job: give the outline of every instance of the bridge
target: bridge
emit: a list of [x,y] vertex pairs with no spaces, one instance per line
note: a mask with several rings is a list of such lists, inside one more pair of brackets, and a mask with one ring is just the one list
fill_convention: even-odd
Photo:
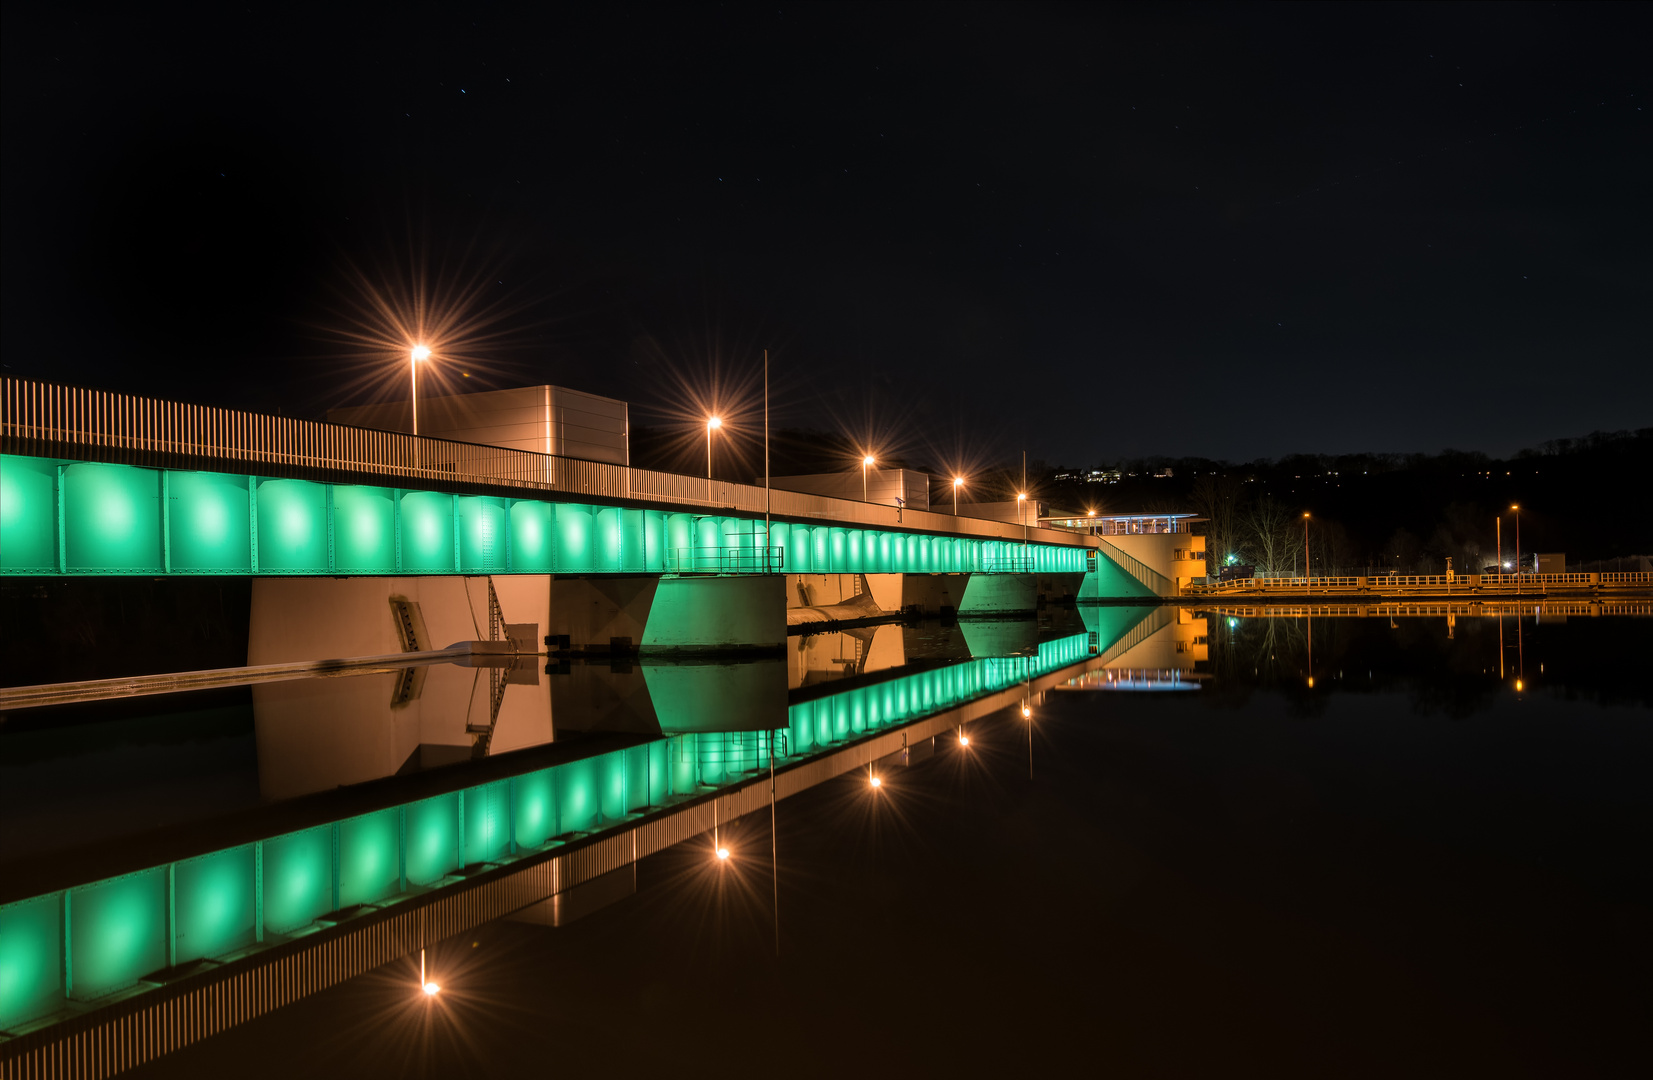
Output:
[[[386,596],[353,600],[382,608],[403,579],[479,576],[557,579],[542,595],[516,589],[503,615],[579,646],[629,640],[646,649],[771,645],[784,636],[784,611],[798,604],[778,575],[826,575],[840,592],[854,591],[868,574],[882,609],[995,616],[1033,611],[1044,593],[1094,600],[1172,596],[1178,584],[1103,537],[726,482],[544,454],[7,378],[0,381],[0,574],[16,576],[247,576],[262,580],[257,593],[275,605],[327,604],[329,587],[270,584],[269,579],[380,578]],[[710,629],[731,612],[762,616],[763,627]],[[639,602],[616,595],[626,577],[650,579]],[[618,621],[567,620],[558,613],[612,610]],[[774,584],[741,586],[736,579],[768,577]]]

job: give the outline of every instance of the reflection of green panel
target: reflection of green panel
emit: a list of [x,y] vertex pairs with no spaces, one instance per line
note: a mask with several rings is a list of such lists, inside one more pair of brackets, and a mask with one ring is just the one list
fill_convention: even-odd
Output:
[[594,554],[592,534],[593,528],[592,515],[590,506],[563,503],[555,505],[556,541],[556,568],[559,573],[587,571],[592,570]]
[[0,907],[0,1029],[5,1029],[61,1008],[63,1001],[62,913],[63,901],[61,892],[43,896]]
[[550,572],[553,568],[552,543],[552,512],[550,503],[529,500],[515,500],[509,508],[511,562],[513,572]]
[[54,491],[57,473],[57,464],[51,460],[5,455],[0,457],[0,567],[7,571],[56,572],[58,556],[56,536],[57,515]]
[[468,789],[464,800],[465,818],[463,864],[470,865],[495,860],[508,851],[510,835],[509,785],[505,780]]
[[451,496],[432,492],[407,492],[401,496],[401,534],[403,571],[411,573],[430,573],[451,572],[456,570],[453,525],[453,500]]
[[519,847],[531,848],[540,845],[558,832],[556,825],[552,771],[547,769],[517,777],[515,784],[515,838]]
[[624,751],[603,754],[595,760],[600,796],[600,809],[604,820],[616,820],[625,814],[626,781]]
[[387,574],[396,572],[395,515],[395,494],[391,489],[337,484],[333,489],[334,525],[334,565],[340,573]]
[[459,796],[455,793],[423,800],[406,807],[406,870],[408,882],[425,886],[459,868],[458,811]]
[[260,572],[305,572],[324,573],[328,571],[326,485],[286,479],[265,479],[257,483],[257,541]]
[[176,571],[247,572],[251,567],[251,552],[247,478],[206,472],[171,472],[168,481],[170,503],[168,523],[171,567]]
[[255,848],[250,844],[174,864],[176,963],[182,964],[203,958],[218,956],[252,943],[255,938]]
[[264,922],[270,932],[285,933],[305,926],[332,909],[332,831],[330,826],[322,826],[266,840],[263,845]]
[[70,904],[71,998],[87,1001],[134,984],[139,978],[166,967],[167,879],[165,868],[155,868],[72,890]]
[[338,855],[339,879],[338,899],[341,908],[383,899],[399,891],[399,814],[395,808],[345,820],[339,824]]
[[617,508],[606,507],[597,509],[594,515],[594,540],[592,569],[599,572],[618,572],[622,567],[622,540],[621,511]]
[[117,465],[78,462],[65,468],[62,492],[68,570],[114,570],[159,572],[164,568],[161,549],[160,471]]
[[467,573],[490,573],[504,570],[506,562],[506,536],[504,512],[499,499],[476,496],[463,496],[457,499],[460,524],[461,565]]
[[557,770],[557,789],[559,805],[559,822],[562,832],[584,831],[594,828],[600,820],[596,759],[587,759],[560,766]]

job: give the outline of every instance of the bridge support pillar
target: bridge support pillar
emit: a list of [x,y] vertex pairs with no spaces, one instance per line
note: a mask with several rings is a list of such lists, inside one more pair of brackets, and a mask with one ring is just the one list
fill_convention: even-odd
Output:
[[785,576],[777,574],[732,576],[666,576],[659,579],[639,650],[646,655],[706,655],[722,653],[782,653],[787,637]]
[[996,574],[977,573],[969,575],[958,610],[959,618],[1000,618],[1008,616],[1031,614],[1037,610],[1037,582],[1034,574]]

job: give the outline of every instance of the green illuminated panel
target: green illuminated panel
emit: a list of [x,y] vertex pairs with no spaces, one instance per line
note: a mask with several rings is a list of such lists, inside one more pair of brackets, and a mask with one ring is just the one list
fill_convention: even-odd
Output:
[[406,806],[406,875],[409,883],[426,886],[459,868],[459,795],[449,794],[420,801]]
[[557,775],[559,822],[562,832],[570,832],[590,830],[596,827],[600,820],[600,814],[597,763],[593,758],[567,764],[559,769]]
[[165,868],[155,868],[72,890],[70,896],[71,998],[88,1001],[131,985],[144,976],[167,966],[166,932],[167,920],[167,874]]
[[456,569],[453,512],[453,497],[431,492],[407,492],[401,496],[401,512],[402,570],[408,573],[433,572],[452,572]]
[[262,479],[257,482],[257,537],[259,570],[263,572],[328,573],[327,485],[288,479]]
[[54,893],[0,907],[0,1029],[5,1029],[54,1011],[62,1006],[64,997],[62,944],[63,893]]
[[622,568],[622,555],[623,543],[621,523],[621,511],[617,508],[595,508],[594,519],[594,543],[592,569],[598,572],[619,572]]
[[267,931],[287,933],[307,925],[332,909],[332,826],[322,826],[266,840],[263,845],[264,920]]
[[254,847],[250,844],[175,864],[175,963],[182,964],[199,959],[221,955],[252,943],[255,937],[256,900],[255,896]]
[[399,811],[393,808],[341,821],[338,827],[338,902],[341,909],[386,898],[398,892],[400,887],[400,844]]
[[11,572],[56,572],[58,562],[55,488],[58,465],[50,460],[7,455],[0,458],[0,567]]
[[507,539],[506,518],[503,501],[499,499],[474,496],[463,496],[456,499],[458,504],[461,565],[465,572],[480,574],[502,572],[506,569],[506,549]]
[[395,492],[386,488],[346,485],[335,485],[332,490],[334,530],[334,565],[338,573],[387,574],[396,573],[396,513]]
[[552,507],[549,503],[527,500],[516,500],[510,507],[510,538],[512,571],[517,573],[550,572],[554,570],[552,539]]
[[168,477],[168,533],[171,569],[175,572],[245,573],[251,568],[251,525],[249,515],[248,478],[207,472],[171,472]]
[[62,483],[67,570],[163,572],[159,471],[96,463],[74,463],[64,469]]
[[571,572],[590,571],[594,566],[593,521],[590,507],[576,504],[556,504],[555,509],[556,541],[556,564],[558,572]]

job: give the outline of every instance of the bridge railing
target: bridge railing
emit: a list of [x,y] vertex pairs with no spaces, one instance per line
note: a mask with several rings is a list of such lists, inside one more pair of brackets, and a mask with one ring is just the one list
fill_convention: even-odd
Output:
[[[202,406],[13,377],[0,378],[0,443],[6,452],[165,466],[187,459],[208,459],[236,472],[280,475],[299,470],[325,470],[421,484],[470,484],[679,505],[689,509],[766,513],[765,488],[553,455],[208,406]],[[1031,540],[1067,546],[1091,546],[1073,533],[771,488],[766,503],[776,517],[939,533],[993,540]]]

